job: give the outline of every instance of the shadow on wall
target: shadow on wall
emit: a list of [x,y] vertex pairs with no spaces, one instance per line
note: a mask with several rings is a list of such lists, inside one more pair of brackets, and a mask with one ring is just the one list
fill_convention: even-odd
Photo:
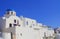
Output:
[[2,37],[2,33],[0,31],[0,39],[4,39]]

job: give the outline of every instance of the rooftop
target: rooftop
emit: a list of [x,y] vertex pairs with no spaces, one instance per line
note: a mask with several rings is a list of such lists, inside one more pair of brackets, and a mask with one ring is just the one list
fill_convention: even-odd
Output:
[[8,9],[5,11],[15,11],[12,9]]

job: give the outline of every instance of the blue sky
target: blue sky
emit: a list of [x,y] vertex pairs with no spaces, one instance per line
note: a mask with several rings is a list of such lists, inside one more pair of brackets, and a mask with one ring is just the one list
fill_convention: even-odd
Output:
[[22,16],[26,17],[31,18],[36,20],[41,23],[48,25],[54,28],[57,27],[59,27],[60,25],[60,0],[0,0],[0,16],[3,16],[5,13],[6,9],[10,8],[11,9],[15,10],[16,11],[18,16],[24,15]]

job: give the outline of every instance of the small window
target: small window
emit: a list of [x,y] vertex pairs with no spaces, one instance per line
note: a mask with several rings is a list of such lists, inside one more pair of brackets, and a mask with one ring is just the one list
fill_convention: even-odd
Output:
[[9,27],[12,27],[12,24],[9,24]]
[[28,26],[28,21],[26,23]]
[[56,33],[56,31],[53,32]]
[[16,23],[16,20],[14,20],[14,23]]
[[15,26],[17,26],[17,24],[12,24]]
[[11,15],[13,15],[13,12],[11,12]]
[[22,36],[22,33],[19,34]]

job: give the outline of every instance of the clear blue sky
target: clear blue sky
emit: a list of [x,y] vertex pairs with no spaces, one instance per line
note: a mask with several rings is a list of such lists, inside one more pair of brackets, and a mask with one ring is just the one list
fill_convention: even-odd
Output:
[[3,16],[5,13],[6,9],[10,8],[11,9],[15,10],[16,11],[18,16],[24,15],[22,16],[26,17],[31,18],[36,20],[41,23],[48,25],[54,28],[57,27],[59,27],[60,25],[60,0],[0,0],[0,16]]

